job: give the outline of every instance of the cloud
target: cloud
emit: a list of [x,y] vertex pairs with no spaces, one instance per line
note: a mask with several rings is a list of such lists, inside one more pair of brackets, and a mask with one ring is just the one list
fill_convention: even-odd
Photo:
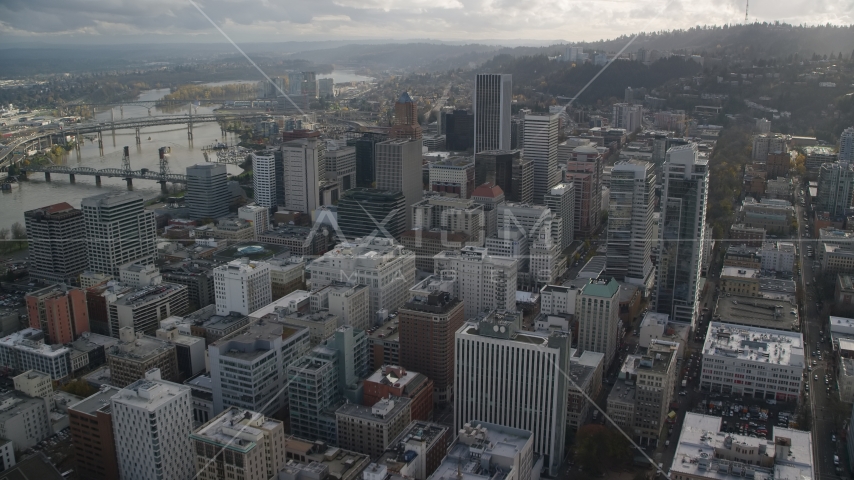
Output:
[[[745,0],[604,0],[596,2],[571,0],[197,0],[205,13],[237,41],[272,41],[374,38],[463,40],[494,39],[570,40],[597,40],[636,32],[688,28],[692,26],[743,22]],[[0,38],[35,38],[48,40],[66,36],[73,37],[103,38],[103,42],[138,41],[137,35],[157,35],[160,40],[171,36],[177,40],[190,35],[209,35],[212,40],[221,41],[218,32],[185,0],[0,0]],[[750,21],[786,21],[799,24],[854,23],[854,3],[850,0],[780,0],[775,2],[753,2],[750,13]]]

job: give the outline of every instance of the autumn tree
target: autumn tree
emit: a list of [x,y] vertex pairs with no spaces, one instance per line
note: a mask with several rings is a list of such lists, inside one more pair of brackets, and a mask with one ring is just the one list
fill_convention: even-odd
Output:
[[587,473],[596,474],[604,473],[607,469],[621,466],[626,464],[631,460],[629,450],[629,441],[617,430],[597,424],[590,424],[582,427],[579,431],[576,438],[576,460]]
[[27,239],[26,228],[19,222],[14,222],[11,227],[11,232],[12,244],[16,250],[22,248],[26,245],[25,239]]

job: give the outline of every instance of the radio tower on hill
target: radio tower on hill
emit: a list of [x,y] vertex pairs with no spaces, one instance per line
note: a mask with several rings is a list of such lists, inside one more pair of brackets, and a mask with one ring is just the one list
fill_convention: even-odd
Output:
[[745,19],[745,24],[749,23],[748,22],[749,1],[750,0],[746,0]]

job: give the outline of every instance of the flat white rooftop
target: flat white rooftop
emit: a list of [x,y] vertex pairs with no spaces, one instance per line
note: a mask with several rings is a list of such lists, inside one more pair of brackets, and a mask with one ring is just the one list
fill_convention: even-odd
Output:
[[230,408],[200,428],[190,436],[192,438],[201,440],[235,450],[243,452],[250,450],[263,439],[265,430],[270,431],[277,427],[281,422],[267,418],[261,413],[234,408]]
[[[251,312],[249,316],[253,318],[261,318],[268,314],[275,313],[276,307],[282,307],[287,308],[291,311],[295,311],[296,305],[304,301],[310,297],[310,292],[302,290],[296,290],[283,297],[278,299],[254,312]],[[290,308],[290,306],[294,306],[294,308]]]
[[[722,418],[692,413],[686,413],[670,473],[690,475],[694,478],[725,479],[742,476],[756,480],[808,480],[814,478],[812,452],[812,444],[810,432],[774,427],[772,433],[772,440],[719,432]],[[737,448],[754,450],[753,464],[723,458],[738,458]]]
[[189,387],[165,381],[153,380],[144,380],[146,379],[135,382],[120,390],[111,400],[115,403],[124,404],[133,407],[143,409],[152,412],[171,401],[184,392],[190,392]]
[[801,333],[754,327],[750,327],[717,322],[711,322],[709,327],[703,349],[703,355],[734,358],[789,366],[804,367],[805,363],[803,338]]

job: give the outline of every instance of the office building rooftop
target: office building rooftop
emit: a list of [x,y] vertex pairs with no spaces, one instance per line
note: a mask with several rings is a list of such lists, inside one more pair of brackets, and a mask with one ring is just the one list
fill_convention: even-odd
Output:
[[427,377],[417,372],[408,371],[401,367],[397,366],[385,365],[370,375],[365,381],[370,382],[402,387],[407,395],[428,381]]
[[189,392],[189,387],[169,382],[143,379],[135,382],[120,390],[112,399],[115,402],[142,409],[149,411],[154,411],[184,392]]
[[114,304],[119,305],[125,305],[137,307],[170,295],[187,287],[183,285],[168,283],[161,283],[161,284],[141,288],[122,294],[118,294]]
[[110,413],[110,399],[114,396],[119,393],[120,389],[112,386],[106,386],[101,388],[98,392],[76,403],[69,406],[69,409],[73,410],[93,416],[99,411],[106,413]]
[[780,365],[805,367],[805,362],[803,338],[799,332],[788,332],[756,327],[749,327],[716,322],[710,322],[702,352],[705,355],[715,355]]
[[306,463],[299,463],[292,460],[281,470],[282,478],[303,478],[302,475],[307,475],[307,478],[328,478],[354,480],[370,464],[370,456],[330,446],[321,441],[315,441],[293,437],[287,437],[285,447],[286,453],[289,458],[305,458]]
[[44,343],[45,337],[44,333],[40,330],[32,328],[26,328],[0,339],[0,344],[8,347],[26,350],[42,355],[50,357],[57,357],[66,354],[70,352],[69,348],[59,345],[48,345]]
[[246,453],[260,443],[264,437],[264,430],[271,430],[277,427],[282,422],[266,417],[260,413],[232,407],[216,417],[191,434],[189,438]]
[[411,403],[411,399],[404,397],[396,397],[391,396],[382,399],[370,407],[352,403],[346,403],[336,410],[336,414],[349,416],[377,422],[389,423],[405,408]]
[[716,303],[714,313],[714,319],[721,322],[790,331],[798,329],[799,323],[799,316],[796,305],[790,300],[775,298],[769,294],[769,298],[761,297],[753,297],[721,294]]
[[729,266],[724,266],[721,272],[721,277],[737,278],[742,279],[759,279],[759,269],[739,267]]
[[809,432],[773,426],[772,440],[720,432],[722,418],[688,412],[685,416],[671,470],[672,474],[694,478],[727,480],[736,477],[751,478],[755,480],[787,480],[814,479],[812,452],[812,440]]
[[513,468],[516,472],[515,478],[527,478],[528,474],[519,471],[523,466],[534,467],[523,460],[522,465],[513,464],[516,455],[523,451],[528,443],[533,441],[532,432],[473,420],[460,432],[455,443],[449,447],[447,455],[431,477],[435,479],[460,480],[504,480]]
[[250,325],[239,333],[215,341],[208,347],[215,347],[220,349],[220,356],[249,361],[265,354],[268,350],[267,346],[276,339],[285,339],[289,338],[298,332],[298,328],[272,322],[257,322]]
[[129,341],[121,341],[107,352],[109,356],[129,359],[141,361],[159,355],[164,352],[174,348],[173,344],[155,337],[140,335],[136,335]]

